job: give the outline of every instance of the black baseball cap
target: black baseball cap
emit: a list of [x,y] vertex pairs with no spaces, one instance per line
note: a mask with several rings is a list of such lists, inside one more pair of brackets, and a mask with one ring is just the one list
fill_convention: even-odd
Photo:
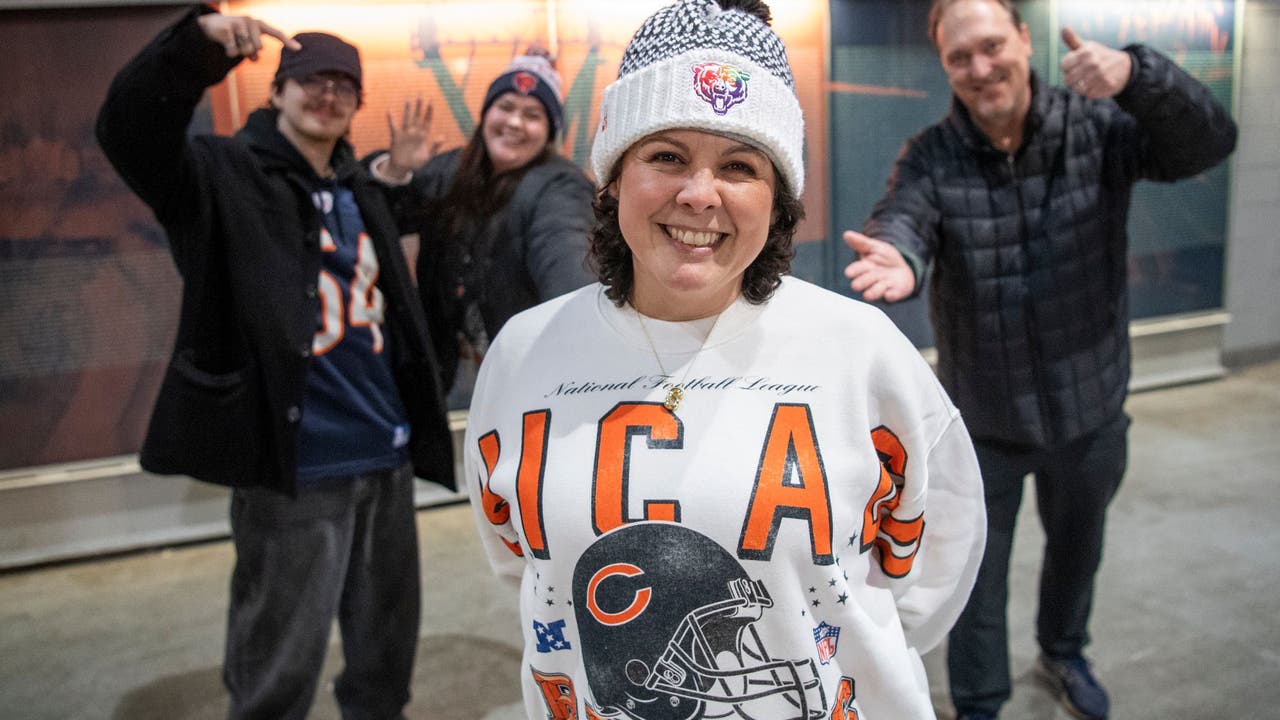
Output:
[[282,49],[278,68],[274,80],[293,79],[299,80],[320,73],[340,73],[351,77],[358,87],[362,87],[362,71],[359,53],[355,46],[336,36],[320,32],[302,32],[292,38],[300,44],[300,49],[293,50],[286,46]]

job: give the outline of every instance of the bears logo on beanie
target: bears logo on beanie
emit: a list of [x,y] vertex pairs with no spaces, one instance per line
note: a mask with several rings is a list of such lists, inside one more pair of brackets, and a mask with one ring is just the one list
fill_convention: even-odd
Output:
[[549,123],[549,138],[554,140],[563,126],[563,114],[560,76],[549,59],[532,48],[527,54],[515,57],[509,67],[488,87],[481,111],[481,118],[502,93],[515,92],[524,96],[531,96],[540,101],[547,115]]
[[791,192],[799,198],[804,188],[803,140],[805,127],[784,45],[768,24],[769,7],[758,0],[680,0],[649,17],[633,36],[624,53],[617,80],[605,88],[601,106],[601,120],[592,151],[592,167],[598,183],[604,186],[618,160],[633,143],[656,131],[678,128],[701,130],[740,138],[768,154]]

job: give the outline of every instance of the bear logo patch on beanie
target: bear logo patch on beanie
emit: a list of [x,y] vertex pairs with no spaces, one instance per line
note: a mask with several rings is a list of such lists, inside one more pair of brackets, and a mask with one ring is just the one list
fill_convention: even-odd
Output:
[[521,71],[515,74],[513,78],[513,86],[523,95],[528,95],[536,89],[538,84],[537,78],[530,73]]
[[747,100],[749,73],[740,68],[727,63],[710,61],[698,63],[692,66],[694,78],[694,89],[697,95],[710,104],[717,115],[725,115],[731,107]]

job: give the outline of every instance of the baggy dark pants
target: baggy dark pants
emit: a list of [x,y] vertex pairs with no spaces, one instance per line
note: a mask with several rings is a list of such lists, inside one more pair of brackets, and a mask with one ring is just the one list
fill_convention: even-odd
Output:
[[978,712],[994,715],[1011,696],[1007,623],[1008,575],[1015,525],[1027,474],[1035,474],[1037,507],[1046,537],[1041,574],[1036,638],[1044,654],[1061,658],[1080,654],[1089,639],[1087,629],[1093,597],[1095,575],[1102,557],[1106,511],[1119,486],[1127,465],[1127,430],[1131,419],[1124,412],[1097,430],[1062,447],[1050,449],[1012,448],[1005,444],[974,440],[975,448],[983,477],[988,525],[985,553],[970,600],[949,635],[947,658],[951,696],[958,714]]
[[304,718],[313,702],[335,615],[341,632],[345,666],[334,687],[344,720],[399,718],[409,699],[412,670],[418,640],[420,604],[419,564],[411,466],[406,465],[389,471],[365,475],[299,492],[296,498],[261,488],[234,489],[230,513],[236,560],[232,578],[223,676],[231,697],[229,716],[232,720]]

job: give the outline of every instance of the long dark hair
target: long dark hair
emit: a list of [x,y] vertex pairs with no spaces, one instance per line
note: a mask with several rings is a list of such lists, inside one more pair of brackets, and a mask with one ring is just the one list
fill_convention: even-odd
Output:
[[[759,304],[768,300],[780,284],[782,276],[788,272],[794,255],[793,238],[798,224],[804,217],[804,206],[786,187],[775,167],[776,182],[772,204],[773,219],[770,224],[766,241],[760,253],[744,271],[741,293],[751,304]],[[608,192],[608,187],[618,179],[626,154],[614,166],[607,181],[597,193],[593,205],[597,221],[590,235],[589,257],[601,283],[606,286],[606,296],[619,308],[630,299],[634,284],[634,271],[632,253],[621,232],[618,217],[619,201]]]
[[458,168],[450,188],[438,202],[435,209],[442,219],[449,236],[454,236],[465,228],[470,221],[486,219],[507,205],[527,170],[549,161],[555,153],[553,138],[549,137],[541,152],[521,167],[496,175],[483,138],[484,115],[462,151]]

